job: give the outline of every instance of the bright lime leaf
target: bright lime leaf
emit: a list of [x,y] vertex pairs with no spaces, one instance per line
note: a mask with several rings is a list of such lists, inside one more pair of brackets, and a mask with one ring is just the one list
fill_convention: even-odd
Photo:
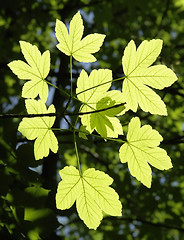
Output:
[[73,56],[77,61],[84,62],[92,62],[96,61],[96,58],[91,54],[98,52],[104,40],[105,36],[104,34],[96,34],[98,33],[88,35],[84,38],[81,40],[83,33],[84,30],[83,21],[81,17],[79,10],[73,17],[70,23],[69,33],[64,23],[61,21],[57,19],[56,22],[56,36],[59,43],[57,46],[59,50],[69,56]]
[[159,96],[153,90],[148,87],[149,86],[153,88],[160,89],[171,86],[177,79],[177,78],[173,71],[165,66],[160,65],[149,67],[156,59],[160,53],[162,46],[162,40],[157,39],[157,40],[154,39],[150,41],[143,41],[140,45],[137,50],[135,44],[133,40],[130,41],[128,45],[125,49],[124,54],[122,61],[123,69],[125,74],[125,78],[123,84],[123,92],[126,103],[128,108],[136,112],[139,104],[140,108],[144,111],[152,114],[167,115],[166,107],[164,103]]
[[[91,133],[94,129],[103,137],[111,137],[115,138],[118,137],[118,134],[123,134],[123,130],[119,120],[114,116],[119,114],[124,109],[124,105],[118,107],[112,108],[115,105],[120,104],[124,102],[123,98],[123,94],[118,90],[106,91],[110,88],[112,79],[112,71],[107,69],[101,69],[97,70],[93,70],[89,77],[85,70],[82,70],[79,77],[77,81],[77,86],[76,93],[78,98],[83,104],[80,110],[82,112],[100,111],[94,113],[81,115],[81,121],[84,126],[86,126],[86,130]],[[99,110],[110,108],[110,109],[102,111]]]
[[22,97],[27,98],[35,98],[39,95],[41,99],[45,102],[46,102],[48,95],[48,86],[44,79],[46,78],[50,70],[50,53],[47,49],[42,55],[36,46],[24,41],[20,41],[20,44],[22,52],[27,62],[27,63],[24,62],[20,60],[13,61],[10,63],[8,65],[13,72],[13,73],[17,75],[19,79],[30,80],[32,80],[25,83],[22,90]]
[[158,146],[163,139],[161,135],[157,131],[152,129],[150,125],[146,125],[140,128],[141,123],[139,117],[134,117],[136,118],[132,118],[129,124],[128,129],[127,139],[127,143],[123,144],[120,148],[119,154],[121,162],[124,163],[128,162],[128,167],[130,171],[131,175],[135,177],[146,186],[150,189],[151,185],[152,173],[149,164],[160,170],[168,169],[172,168],[171,160],[164,149],[159,148]]
[[[55,120],[55,116],[49,117],[51,116],[47,116],[45,117],[23,118],[23,119],[20,123],[18,129],[27,139],[32,140],[36,139],[34,145],[34,150],[35,158],[36,160],[41,159],[44,157],[47,157],[49,153],[50,148],[52,152],[56,153],[58,149],[58,142],[51,128],[53,125]],[[45,103],[41,100],[35,101],[37,100],[28,99],[30,100],[26,100],[26,107],[28,114],[32,114],[55,113],[55,109],[53,105],[52,105],[47,109]]]
[[122,207],[118,194],[108,185],[112,185],[113,179],[103,172],[90,168],[85,171],[81,177],[78,170],[74,166],[70,166],[66,167],[59,172],[62,179],[58,186],[56,197],[56,204],[57,208],[62,210],[70,208],[74,203],[76,201],[77,210],[80,218],[84,221],[88,228],[92,229],[96,229],[99,225],[103,217],[102,211],[109,215],[116,216],[121,216]]

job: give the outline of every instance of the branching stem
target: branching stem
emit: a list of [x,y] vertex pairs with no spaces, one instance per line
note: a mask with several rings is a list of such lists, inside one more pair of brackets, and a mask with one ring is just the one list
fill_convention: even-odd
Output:
[[[84,90],[78,93],[74,96],[73,95],[73,91],[72,80],[71,82],[71,94],[70,94],[58,87],[46,80],[44,81],[48,82],[46,83],[54,87],[62,93],[62,94],[72,98],[78,101],[80,101],[76,96],[83,93],[95,88],[96,88],[103,85],[107,84],[111,82],[114,82],[119,81],[125,79],[125,76],[122,77],[108,81],[97,85]],[[70,78],[72,79],[72,56],[70,56]]]

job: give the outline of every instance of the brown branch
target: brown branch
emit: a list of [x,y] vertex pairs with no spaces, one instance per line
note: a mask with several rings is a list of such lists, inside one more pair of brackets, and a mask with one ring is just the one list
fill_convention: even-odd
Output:
[[86,112],[72,113],[68,113],[65,115],[80,115],[91,114],[105,111],[111,109],[119,107],[125,105],[125,103],[121,103],[119,104],[106,108],[93,111]]
[[44,113],[46,114],[42,113],[44,114],[0,114],[0,119],[4,119],[19,118],[26,118],[24,117],[29,118],[40,117],[51,116],[49,117],[53,116],[57,116],[59,114],[55,113]]
[[[173,229],[177,230],[181,232],[184,232],[184,228],[176,226],[170,225],[168,225],[164,223],[158,223],[160,222],[155,223],[150,221],[138,218],[129,218],[123,217],[116,220],[122,221],[120,220],[132,222],[135,224],[137,223],[135,222],[141,222],[142,224],[151,225],[149,226],[164,228],[169,229]],[[105,217],[109,219],[109,218],[113,218],[110,216],[109,217]],[[113,219],[114,221],[114,218]]]
[[[113,222],[117,222],[115,223],[116,225],[118,221],[119,222],[121,223],[122,221],[126,221],[130,223],[131,221],[135,226],[139,221],[139,223],[151,226],[158,228],[158,227],[161,228],[165,228],[170,230],[172,229],[177,230],[181,232],[184,232],[184,228],[178,226],[170,225],[163,223],[161,223],[157,222],[157,223],[142,219],[138,217],[137,218],[121,217],[116,218],[112,216],[108,216],[104,218],[103,222],[105,222],[105,220],[109,220]],[[81,220],[78,218],[75,219],[71,220],[71,221],[64,225],[64,227],[67,227],[69,225],[77,222]]]
[[4,119],[17,118],[25,118],[23,117],[29,118],[40,117],[51,116],[49,117],[54,116],[60,116],[58,115],[64,116],[66,115],[71,116],[77,116],[81,115],[90,114],[101,112],[111,109],[119,107],[124,105],[126,103],[122,103],[106,108],[97,110],[86,112],[70,113],[66,113],[68,112],[64,113],[64,112],[60,114],[56,113],[47,113],[43,114],[45,113],[39,114],[0,114],[0,119]]

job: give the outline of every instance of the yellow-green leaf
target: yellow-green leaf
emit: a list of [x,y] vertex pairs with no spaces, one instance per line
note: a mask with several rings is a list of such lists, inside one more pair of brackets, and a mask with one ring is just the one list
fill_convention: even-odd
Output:
[[[123,103],[124,103],[123,95],[119,90],[106,91],[110,88],[112,80],[112,71],[107,69],[101,69],[97,70],[93,70],[89,76],[84,70],[82,70],[79,77],[77,81],[77,86],[76,93],[78,98],[83,104],[80,110],[83,113],[87,112],[98,111],[90,114],[85,114],[81,116],[81,121],[84,126],[86,126],[86,130],[91,133],[94,129],[103,137],[111,137],[115,138],[119,136],[117,135],[123,134],[123,130],[121,125],[119,119],[114,117],[123,111],[124,107]],[[123,104],[118,107],[113,107],[119,104]]]
[[122,212],[122,207],[118,194],[108,185],[112,185],[113,179],[103,172],[91,168],[84,171],[83,175],[81,176],[78,170],[74,166],[66,167],[59,172],[62,179],[58,186],[56,197],[56,204],[57,208],[62,210],[70,208],[76,200],[76,205],[79,216],[90,229],[96,229],[99,225],[103,217],[102,211],[109,215],[116,216],[121,216]]
[[17,75],[19,79],[28,80],[32,80],[25,83],[22,90],[22,97],[27,98],[35,98],[39,95],[41,99],[45,102],[46,102],[48,95],[48,86],[45,80],[50,70],[50,53],[47,49],[42,55],[36,46],[24,41],[20,41],[21,50],[27,62],[27,63],[24,62],[20,60],[15,60],[8,64],[8,65],[13,72],[13,73]]
[[171,160],[164,149],[159,148],[158,146],[163,139],[161,135],[149,125],[147,125],[140,127],[141,123],[139,117],[134,117],[136,118],[132,118],[128,126],[127,142],[120,147],[119,154],[121,162],[124,163],[128,162],[128,167],[132,176],[136,177],[142,183],[149,188],[151,187],[152,173],[149,164],[160,170],[168,169],[172,168]]
[[143,41],[140,45],[136,52],[136,47],[134,42],[132,39],[125,49],[124,54],[122,58],[122,62],[123,68],[125,74],[125,78],[123,84],[123,88],[122,88],[125,100],[128,108],[136,112],[139,105],[142,110],[146,112],[150,112],[152,114],[167,115],[167,110],[165,105],[160,96],[156,94],[153,90],[148,87],[149,86],[153,88],[160,89],[171,86],[177,79],[177,78],[173,71],[165,66],[160,65],[149,67],[156,59],[160,53],[162,46],[162,40],[154,39],[150,41]]
[[[51,116],[44,116],[46,117],[42,117],[24,118],[20,123],[18,129],[27,139],[32,140],[36,139],[34,145],[34,149],[35,159],[38,160],[48,156],[49,152],[49,148],[52,152],[56,153],[58,149],[58,142],[51,128],[53,125],[55,120],[55,116],[49,117]],[[35,101],[37,100],[28,99],[30,100],[26,100],[26,107],[28,114],[40,114],[55,113],[55,109],[53,104],[47,109],[45,103],[41,100]]]
[[98,33],[88,35],[84,38],[81,40],[83,33],[84,30],[83,21],[81,17],[79,10],[73,17],[70,23],[69,32],[68,34],[68,31],[64,23],[61,21],[57,19],[56,22],[56,36],[59,43],[57,46],[58,49],[64,53],[69,56],[73,56],[77,61],[82,62],[92,62],[96,61],[96,58],[91,54],[98,52],[104,40],[105,36],[104,34],[96,34]]

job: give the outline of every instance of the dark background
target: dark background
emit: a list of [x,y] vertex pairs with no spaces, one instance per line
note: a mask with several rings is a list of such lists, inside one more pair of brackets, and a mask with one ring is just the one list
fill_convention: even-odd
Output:
[[[149,40],[155,38],[163,39],[164,45],[161,54],[156,63],[164,64],[173,70],[180,79],[170,87],[157,92],[167,105],[168,113],[167,117],[151,115],[140,110],[136,114],[130,111],[120,119],[126,133],[128,121],[135,115],[140,116],[142,124],[149,124],[161,133],[164,139],[161,145],[172,159],[173,169],[166,171],[159,171],[153,167],[153,180],[151,189],[147,189],[130,175],[126,164],[121,164],[118,155],[120,145],[112,142],[105,142],[96,138],[89,137],[88,141],[77,139],[81,163],[84,169],[91,167],[104,171],[114,178],[113,188],[118,192],[123,206],[123,217],[105,217],[97,230],[89,230],[79,218],[77,214],[75,204],[71,209],[63,211],[57,210],[55,206],[55,195],[59,178],[58,171],[66,165],[76,165],[72,134],[68,131],[56,132],[59,143],[59,150],[57,154],[50,153],[48,157],[36,162],[33,155],[33,142],[26,139],[16,130],[21,119],[0,119],[0,239],[12,240],[28,239],[32,240],[45,239],[51,240],[60,239],[103,239],[180,240],[184,239],[184,111],[184,73],[184,0],[156,0],[152,1],[142,0],[98,0],[94,1],[86,0],[50,0],[7,0],[0,3],[0,114],[15,113],[22,114],[26,112],[21,92],[23,82],[16,77],[6,65],[10,62],[17,59],[24,60],[19,47],[19,40],[27,41],[38,46],[42,52],[48,49],[51,51],[51,71],[47,79],[61,88],[69,90],[69,58],[60,52],[56,47],[57,43],[54,32],[56,17],[67,24],[75,13],[80,10],[84,20],[85,29],[84,35],[96,32],[106,34],[105,41],[99,52],[95,56],[99,61],[92,64],[82,64],[74,61],[73,69],[74,87],[81,68],[85,68],[89,72],[95,68],[108,68],[113,70],[113,78],[121,77],[123,73],[121,63],[124,48],[132,38],[138,47],[142,40]],[[48,104],[54,103],[58,113],[65,107],[66,99],[51,87]],[[57,119],[54,127],[69,128],[62,119]],[[74,101],[71,105],[71,111],[78,111],[79,105]],[[113,85],[117,90],[121,88],[122,83],[117,82]],[[75,117],[69,120],[74,121]]]

